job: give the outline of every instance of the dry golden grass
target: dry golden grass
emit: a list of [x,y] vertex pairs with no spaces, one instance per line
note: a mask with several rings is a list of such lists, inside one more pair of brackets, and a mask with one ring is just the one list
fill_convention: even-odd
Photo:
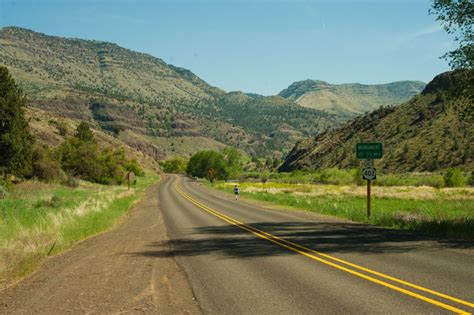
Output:
[[[357,196],[361,197],[366,196],[367,190],[366,186],[346,185],[347,186],[331,185],[294,184],[269,183],[264,184],[258,183],[242,183],[241,188],[243,192],[253,193],[258,192],[265,192],[271,194],[279,194],[283,193],[290,194],[297,196],[320,197],[327,196]],[[371,189],[373,195],[377,197],[384,198],[409,199],[426,200],[435,200],[441,198],[448,200],[465,200],[474,201],[474,187],[454,188],[436,188],[425,186],[416,187],[412,186],[405,186],[385,187],[373,186]],[[223,183],[219,186],[233,188],[234,183]]]

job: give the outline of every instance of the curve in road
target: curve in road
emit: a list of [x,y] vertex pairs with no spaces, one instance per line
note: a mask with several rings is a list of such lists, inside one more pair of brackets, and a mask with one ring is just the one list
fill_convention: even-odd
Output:
[[[228,196],[211,191],[187,179],[173,176],[163,186],[160,193],[165,222],[171,235],[173,252],[190,276],[191,284],[203,310],[213,313],[225,311],[238,313],[252,310],[267,313],[290,312],[305,313],[316,308],[323,312],[408,312],[412,313],[449,311],[460,314],[469,314],[474,306],[468,299],[472,294],[470,287],[473,274],[471,268],[467,263],[472,263],[472,252],[468,249],[452,249],[453,245],[441,245],[434,240],[426,240],[410,233],[364,226],[301,213],[270,210],[251,204],[233,201]],[[334,230],[345,230],[346,243],[343,247],[353,247],[352,253],[344,255],[356,260],[345,259],[314,249],[323,238],[315,236],[314,243],[307,233],[309,225],[324,224],[316,232],[320,235],[326,233],[330,241]],[[392,246],[392,253],[383,252],[370,255],[370,260],[358,263],[366,257],[366,250],[354,250],[368,245],[357,236],[361,233],[381,235],[384,241],[379,243]],[[397,254],[403,258],[410,255],[411,261],[404,261],[393,277],[387,272],[375,271],[371,266],[383,265]],[[444,292],[438,288],[446,288],[448,293],[454,286],[445,280],[449,279],[460,279],[453,292],[460,292],[461,298]],[[261,288],[260,292],[272,292],[265,298],[255,302],[252,288]],[[256,248],[255,236],[266,242],[257,246],[258,250],[253,256],[244,247]],[[445,269],[452,262],[451,270],[444,270],[438,279],[431,277],[430,273]],[[321,263],[311,268],[299,255]],[[264,283],[266,270],[274,270],[276,276]],[[423,278],[422,285],[402,279]],[[431,261],[433,266],[419,265],[420,261]],[[328,266],[345,273],[336,273],[327,269]],[[284,296],[284,287],[294,288]],[[147,254],[159,256],[164,253],[158,251]],[[226,301],[227,308],[222,308],[222,301]],[[308,301],[307,295],[317,298]],[[288,251],[299,254],[288,256]],[[437,290],[428,287],[431,282]],[[235,278],[247,280],[235,282]],[[306,232],[300,233],[306,225]],[[407,245],[414,247],[408,251]],[[221,288],[215,290],[209,287]]]

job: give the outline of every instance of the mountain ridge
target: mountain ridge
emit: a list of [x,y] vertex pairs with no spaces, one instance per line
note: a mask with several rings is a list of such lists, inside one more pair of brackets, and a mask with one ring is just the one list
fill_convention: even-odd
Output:
[[359,142],[375,141],[384,143],[384,157],[380,160],[376,160],[376,167],[383,172],[433,171],[450,167],[461,167],[467,170],[474,168],[474,150],[470,149],[474,141],[474,70],[456,70],[437,75],[425,88],[422,93],[413,97],[410,101],[395,107],[382,107],[368,114],[358,117],[339,128],[322,133],[313,138],[307,138],[297,143],[285,160],[284,164],[280,167],[280,171],[290,171],[298,169],[312,170],[330,167],[350,168],[359,166],[360,162],[355,157],[355,145]]
[[242,92],[226,92],[210,85],[189,70],[169,64],[151,55],[133,51],[108,42],[67,38],[47,35],[17,27],[0,29],[0,64],[7,66],[14,77],[30,98],[30,106],[60,114],[72,119],[84,120],[126,142],[130,146],[138,148],[155,157],[164,158],[175,155],[188,155],[201,148],[191,139],[199,139],[209,144],[211,149],[228,145],[238,147],[251,155],[280,157],[302,137],[316,134],[338,124],[346,118],[312,109],[304,108],[291,101],[278,96],[262,97],[253,94],[249,96]]
[[420,93],[426,84],[420,81],[403,80],[382,84],[368,84],[354,83],[332,84],[325,81],[308,79],[292,83],[289,87],[281,91],[279,95],[295,102],[302,106],[322,110],[331,113],[354,116],[360,114],[373,110],[381,106],[397,105]]

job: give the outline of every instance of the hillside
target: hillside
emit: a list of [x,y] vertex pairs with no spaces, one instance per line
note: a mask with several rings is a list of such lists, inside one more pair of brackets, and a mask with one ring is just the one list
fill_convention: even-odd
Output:
[[167,64],[159,58],[129,50],[112,43],[50,36],[17,27],[7,27],[0,30],[0,64],[6,66],[30,98],[30,106],[73,120],[87,120],[94,126],[154,158],[161,159],[174,155],[187,155],[203,148],[215,149],[230,145],[240,148],[252,155],[268,155],[281,156],[289,150],[296,141],[323,131],[342,122],[344,117],[300,106],[282,97],[264,97],[236,92],[227,93],[208,84],[188,70]]
[[345,168],[358,166],[359,162],[355,157],[355,146],[356,142],[375,141],[384,143],[384,158],[375,162],[378,170],[384,172],[431,171],[452,167],[462,167],[467,170],[474,169],[474,162],[472,145],[474,141],[474,70],[458,70],[438,75],[427,85],[421,94],[414,97],[409,101],[399,106],[381,108],[363,116],[359,117],[339,128],[299,142],[287,157],[285,163],[280,167],[280,171],[289,171],[297,169],[317,169],[337,166]]
[[[68,137],[72,137],[77,127],[77,121],[58,116],[49,112],[34,108],[28,108],[25,113],[29,123],[30,132],[34,135],[36,143],[42,145],[46,145],[50,147],[56,147],[63,143]],[[124,150],[129,158],[138,160],[144,168],[158,172],[161,172],[158,163],[148,155],[127,145],[121,141],[99,130],[93,130],[95,138],[101,147],[119,148]],[[66,133],[62,135],[57,125],[64,125]]]
[[397,105],[409,100],[413,96],[421,92],[425,85],[425,83],[418,81],[403,81],[377,85],[349,84],[342,84],[338,85],[316,80],[306,80],[293,83],[286,89],[280,92],[279,95],[297,103],[302,106],[322,110],[329,113],[342,114],[346,114],[352,116],[369,112],[382,106]]

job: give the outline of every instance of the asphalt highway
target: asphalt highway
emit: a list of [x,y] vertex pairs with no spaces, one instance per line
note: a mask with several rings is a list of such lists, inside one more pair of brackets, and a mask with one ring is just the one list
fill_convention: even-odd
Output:
[[173,257],[184,270],[202,312],[212,314],[358,314],[363,313],[402,314],[472,313],[474,309],[474,252],[472,244],[435,239],[408,232],[379,228],[301,211],[268,208],[254,202],[235,200],[232,195],[216,191],[184,177],[171,175],[159,186],[158,199],[169,238],[166,242],[152,243],[140,255],[158,258]]

